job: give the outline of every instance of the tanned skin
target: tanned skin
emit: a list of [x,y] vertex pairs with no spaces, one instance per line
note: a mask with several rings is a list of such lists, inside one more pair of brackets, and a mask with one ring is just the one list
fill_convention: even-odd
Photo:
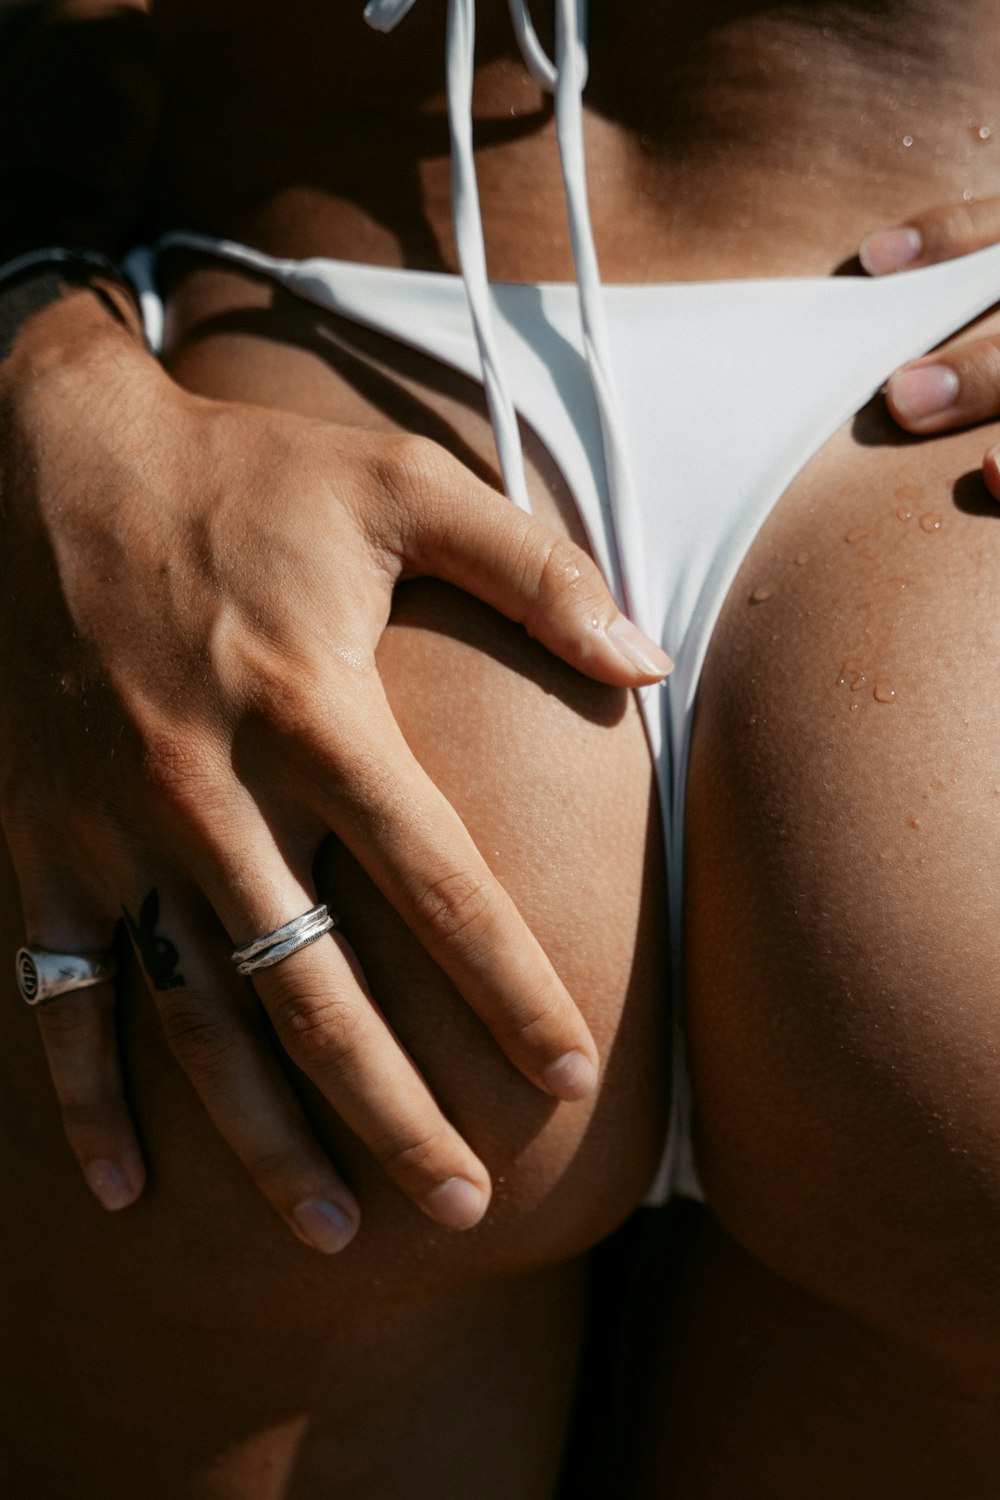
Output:
[[[784,497],[747,559],[714,639],[696,726],[689,797],[688,1006],[702,1171],[712,1208],[687,1270],[652,1278],[648,1318],[664,1315],[663,1361],[641,1397],[626,1492],[646,1500],[993,1497],[1000,1463],[996,1433],[1000,1100],[995,1082],[998,858],[996,612],[1000,522],[977,484],[983,432],[902,444],[877,405],[827,445]],[[607,1065],[596,1101],[555,1107],[512,1070],[341,847],[325,855],[318,886],[335,898],[376,995],[494,1183],[495,1202],[479,1228],[458,1236],[420,1218],[297,1074],[294,1089],[364,1208],[357,1240],[332,1261],[298,1248],[224,1149],[163,1042],[137,979],[121,1004],[128,1083],[152,1170],[146,1194],[117,1220],[102,1217],[73,1176],[31,1020],[12,1000],[3,1012],[4,1183],[14,1229],[4,1242],[11,1379],[3,1446],[13,1492],[260,1499],[330,1497],[552,1495],[575,1373],[587,1247],[629,1212],[651,1172],[662,1122],[663,900],[645,752],[634,709],[620,690],[586,684],[468,598],[423,581],[401,589],[379,661],[409,744],[459,810],[583,1011]],[[1000,6],[981,0],[959,5],[666,6],[593,4],[587,127],[595,233],[606,279],[636,281],[836,273],[871,226],[994,188],[994,162],[969,129],[991,119]],[[453,270],[441,64],[443,5],[423,0],[393,37],[372,36],[351,7],[157,6],[151,20],[165,97],[151,220],[241,239],[268,251]],[[349,331],[230,269],[175,260],[167,370],[189,396],[301,414],[383,438],[428,434],[488,478],[493,460],[479,393],[390,344]],[[549,109],[513,54],[504,6],[483,2],[477,102],[483,206],[493,274],[505,280],[563,279],[570,271]],[[890,661],[899,701],[852,710],[837,680],[856,635],[875,662]],[[199,945],[165,899],[155,925],[191,984]],[[555,526],[571,511],[544,455],[531,450],[533,498]],[[919,537],[896,518],[903,486],[944,523]],[[761,567],[782,584],[765,608],[745,607]],[[6,945],[19,940],[18,891],[6,875]],[[843,542],[863,522],[878,540],[874,562]],[[137,923],[159,870],[127,907]]]

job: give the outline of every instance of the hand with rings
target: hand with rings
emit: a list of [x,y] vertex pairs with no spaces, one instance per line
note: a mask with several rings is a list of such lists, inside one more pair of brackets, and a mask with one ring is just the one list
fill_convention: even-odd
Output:
[[[438,1223],[465,1229],[481,1218],[491,1194],[487,1170],[447,1119],[371,1000],[346,938],[317,900],[311,866],[332,829],[381,889],[525,1076],[557,1099],[580,1099],[594,1087],[599,1059],[572,1000],[451,808],[414,761],[384,698],[374,656],[400,576],[431,573],[481,596],[597,681],[631,687],[662,677],[667,660],[621,617],[587,556],[522,514],[433,443],[332,426],[285,413],[205,401],[180,390],[123,329],[64,335],[69,320],[103,316],[86,298],[82,307],[45,309],[2,377],[0,464],[5,590],[0,613],[2,818],[22,891],[27,943],[17,961],[23,997],[35,1006],[70,1144],[94,1192],[109,1209],[131,1204],[143,1190],[144,1166],[123,1090],[114,1019],[113,954],[120,917],[141,961],[166,1037],[217,1127],[294,1233],[319,1250],[339,1250],[357,1230],[360,1207],[313,1134],[284,1074],[262,1014],[245,1003],[251,982],[280,1044],[378,1158],[397,1186]],[[57,315],[66,353],[60,364],[30,357]]]

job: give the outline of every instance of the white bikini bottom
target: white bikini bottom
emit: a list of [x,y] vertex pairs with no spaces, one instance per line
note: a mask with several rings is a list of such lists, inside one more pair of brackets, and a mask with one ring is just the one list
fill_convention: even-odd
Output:
[[[495,285],[492,290],[501,351],[516,410],[550,452],[575,499],[595,555],[636,622],[671,654],[677,666],[666,684],[641,691],[641,705],[658,776],[666,850],[675,1006],[672,1119],[664,1159],[649,1201],[661,1201],[672,1192],[701,1196],[692,1156],[690,1090],[685,1063],[680,1005],[683,826],[686,765],[697,686],[713,629],[737,571],[763,522],[802,467],[877,391],[895,368],[935,346],[995,303],[1000,295],[1000,245],[947,264],[879,280],[856,277],[603,287],[612,365],[635,491],[628,514],[617,514],[609,498],[598,415],[582,349],[575,285]],[[481,369],[463,282],[458,277],[328,260],[280,261],[230,242],[177,233],[161,243],[205,252],[265,275],[311,303],[411,346],[478,381]],[[156,299],[150,303],[150,330],[155,335]]]

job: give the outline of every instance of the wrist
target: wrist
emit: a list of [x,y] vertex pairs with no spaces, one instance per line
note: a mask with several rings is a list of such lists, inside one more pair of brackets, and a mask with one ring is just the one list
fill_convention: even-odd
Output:
[[33,381],[54,371],[99,359],[107,352],[119,360],[134,356],[144,362],[155,363],[146,352],[139,311],[133,296],[122,281],[93,267],[84,274],[68,274],[65,266],[41,264],[15,279],[0,283],[0,386],[8,389],[25,381]]

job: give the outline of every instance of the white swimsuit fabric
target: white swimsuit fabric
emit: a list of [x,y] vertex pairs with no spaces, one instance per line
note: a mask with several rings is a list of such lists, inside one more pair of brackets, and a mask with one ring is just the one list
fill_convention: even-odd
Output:
[[[848,277],[601,287],[587,211],[579,101],[584,73],[580,17],[572,0],[557,0],[560,43],[555,67],[544,57],[522,0],[509,1],[524,60],[544,87],[554,87],[578,285],[504,285],[487,281],[482,236],[467,114],[471,93],[473,0],[449,0],[449,50],[461,278],[323,259],[279,260],[242,245],[185,232],[165,236],[157,250],[180,244],[268,276],[308,302],[417,349],[484,384],[508,494],[528,505],[517,419],[530,426],[548,449],[573,495],[594,551],[616,595],[642,629],[669,652],[677,665],[669,680],[638,695],[658,778],[666,854],[674,1005],[671,1120],[663,1161],[648,1201],[660,1202],[672,1193],[702,1197],[692,1150],[690,1089],[683,1038],[683,827],[687,758],[698,683],[717,616],[757,532],[800,469],[878,390],[893,369],[937,345],[999,300],[1000,245],[943,265],[880,280]],[[156,347],[162,320],[154,278],[156,252],[134,255],[128,265],[143,295],[149,341]],[[385,30],[400,21],[415,0],[371,0],[367,19]]]

